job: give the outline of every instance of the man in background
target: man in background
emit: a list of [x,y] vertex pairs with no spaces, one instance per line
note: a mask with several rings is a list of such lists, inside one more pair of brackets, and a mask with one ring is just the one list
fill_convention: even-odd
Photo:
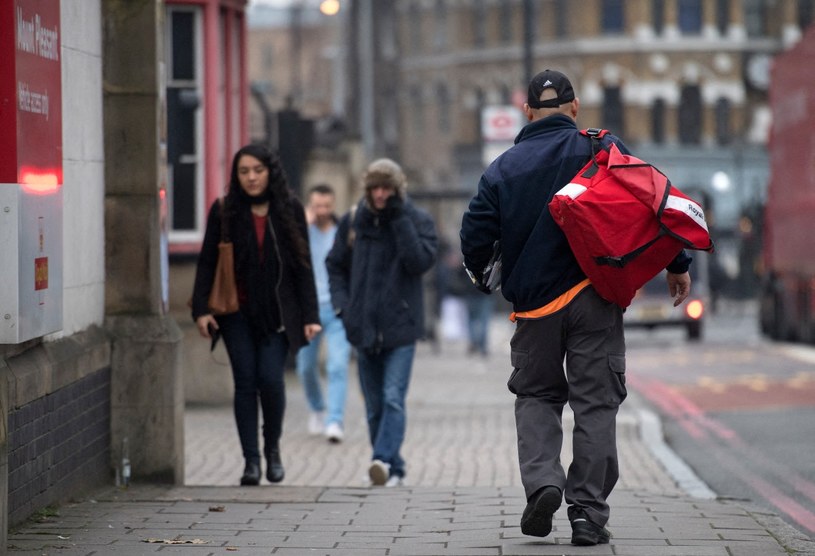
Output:
[[[302,383],[311,413],[308,424],[309,433],[315,435],[324,434],[331,443],[340,443],[344,437],[344,417],[347,389],[350,348],[341,319],[335,313],[332,306],[325,260],[333,244],[337,229],[337,220],[335,214],[335,193],[329,185],[319,184],[309,190],[306,211],[309,222],[309,239],[313,271],[317,288],[320,321],[323,330],[307,345],[300,349],[297,356],[297,373]],[[324,398],[320,378],[320,347],[324,337],[326,341],[325,367],[327,383],[326,395]]]

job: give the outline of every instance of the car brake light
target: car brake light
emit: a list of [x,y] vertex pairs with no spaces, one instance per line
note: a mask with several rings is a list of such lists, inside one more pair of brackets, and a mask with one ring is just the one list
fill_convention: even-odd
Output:
[[704,311],[704,306],[701,300],[693,300],[687,304],[685,313],[686,312],[687,316],[694,320],[698,320],[702,315]]

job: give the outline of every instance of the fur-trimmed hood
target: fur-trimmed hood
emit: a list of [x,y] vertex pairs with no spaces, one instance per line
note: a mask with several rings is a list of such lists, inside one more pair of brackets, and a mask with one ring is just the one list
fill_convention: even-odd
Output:
[[373,206],[369,194],[370,189],[375,185],[384,184],[390,185],[403,200],[406,196],[407,182],[407,178],[400,165],[391,159],[387,158],[380,158],[370,163],[363,176],[362,183],[365,193],[365,200],[369,209]]

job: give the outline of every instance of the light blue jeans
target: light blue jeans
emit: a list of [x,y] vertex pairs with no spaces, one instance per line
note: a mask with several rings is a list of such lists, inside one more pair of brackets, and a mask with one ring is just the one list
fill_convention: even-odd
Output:
[[[330,303],[320,304],[320,318],[322,330],[309,344],[301,348],[297,355],[297,373],[304,388],[307,401],[311,410],[317,412],[326,411],[326,425],[333,422],[342,425],[346,400],[348,367],[351,347],[347,340],[342,322],[335,314]],[[327,385],[327,406],[320,383],[319,352],[321,342],[324,337],[327,343],[326,367]]]
[[375,354],[361,350],[358,354],[358,368],[361,387],[365,402],[370,439],[373,450],[372,459],[378,459],[390,465],[390,476],[405,477],[405,463],[399,452],[405,436],[406,424],[406,399],[415,351],[415,343],[380,352]]

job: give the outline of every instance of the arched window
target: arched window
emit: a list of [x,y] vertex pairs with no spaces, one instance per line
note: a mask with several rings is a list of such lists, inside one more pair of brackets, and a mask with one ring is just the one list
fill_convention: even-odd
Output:
[[512,42],[513,36],[513,2],[510,0],[502,0],[500,8],[500,38],[502,43],[506,44]]
[[743,4],[745,24],[748,37],[754,38],[767,36],[767,2],[764,0],[743,0]]
[[436,0],[435,7],[435,25],[434,46],[437,51],[441,51],[446,49],[448,41],[448,19],[447,4],[446,0]]
[[475,105],[475,110],[474,114],[476,121],[477,136],[479,143],[482,139],[483,135],[481,116],[486,103],[486,96],[484,92],[481,88],[476,88],[475,93],[476,98]]
[[408,21],[410,21],[410,47],[412,52],[417,53],[421,51],[421,45],[422,41],[421,32],[421,15],[419,6],[417,2],[414,2],[409,5],[409,10]]
[[474,45],[477,47],[483,47],[486,43],[486,9],[485,0],[475,0],[473,11],[473,23]]
[[702,4],[701,0],[679,0],[678,5],[678,22],[681,33],[686,34],[697,34],[701,33],[702,23]]
[[601,23],[601,28],[604,33],[611,34],[622,34],[625,30],[625,21],[624,4],[623,0],[602,0]]
[[716,11],[715,16],[717,29],[720,35],[725,36],[729,28],[730,22],[730,0],[716,0]]
[[[555,9],[555,33],[558,38],[564,38],[569,36],[569,10],[570,0],[556,0],[554,5]],[[533,12],[534,10],[534,3],[533,5]]]
[[715,127],[717,144],[724,145],[732,143],[731,119],[731,102],[725,98],[720,98],[716,101],[715,110]]
[[449,133],[451,129],[451,124],[450,115],[451,111],[450,100],[450,95],[447,86],[443,83],[438,83],[436,89],[438,117],[438,128],[441,133]]
[[422,100],[422,95],[420,87],[415,85],[410,88],[410,94],[412,113],[413,128],[416,134],[421,134],[425,132],[424,124],[424,106]]
[[662,34],[664,29],[665,11],[665,0],[652,0],[651,4],[652,6],[652,25],[654,34],[658,36]]
[[678,117],[679,141],[683,144],[698,144],[701,142],[702,126],[702,105],[701,92],[698,85],[686,85],[682,87],[680,98],[680,103],[678,109]]
[[620,136],[624,136],[624,107],[622,101],[621,88],[618,86],[608,86],[604,88],[603,109],[603,127],[609,130],[614,134]]
[[802,30],[806,29],[813,21],[813,15],[815,11],[815,0],[799,0],[798,5],[798,11],[797,15],[799,28]]
[[657,144],[662,144],[665,142],[666,130],[666,104],[665,100],[661,98],[654,99],[651,109],[651,131],[652,141]]

